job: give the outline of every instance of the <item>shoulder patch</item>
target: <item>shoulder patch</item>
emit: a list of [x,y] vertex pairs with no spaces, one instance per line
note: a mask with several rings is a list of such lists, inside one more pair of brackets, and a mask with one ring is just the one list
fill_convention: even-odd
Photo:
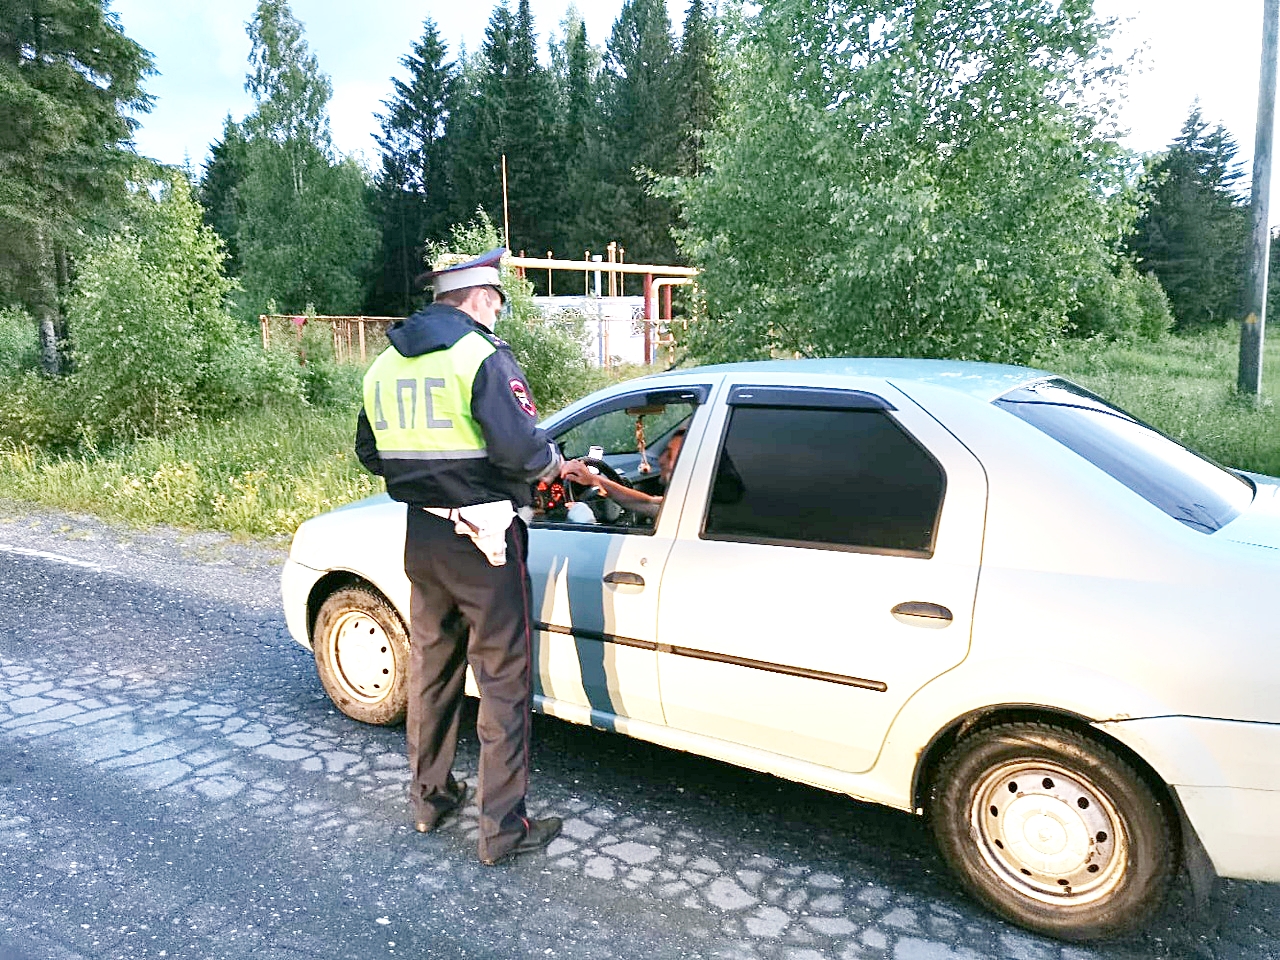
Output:
[[508,383],[512,393],[521,409],[531,417],[536,417],[537,411],[526,384],[519,378],[511,378]]

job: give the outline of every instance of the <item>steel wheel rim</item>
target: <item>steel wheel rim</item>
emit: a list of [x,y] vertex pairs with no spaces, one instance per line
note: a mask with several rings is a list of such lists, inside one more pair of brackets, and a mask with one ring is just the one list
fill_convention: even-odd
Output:
[[394,651],[385,631],[375,618],[361,611],[349,611],[342,614],[329,630],[333,641],[328,646],[328,658],[331,671],[352,698],[366,704],[375,704],[384,700],[391,690],[396,668]]
[[987,774],[972,795],[970,819],[982,858],[1003,882],[1021,894],[1043,903],[1081,905],[1102,900],[1116,890],[1125,873],[1130,851],[1122,820],[1109,796],[1085,776],[1053,763],[1027,760],[1002,764]]

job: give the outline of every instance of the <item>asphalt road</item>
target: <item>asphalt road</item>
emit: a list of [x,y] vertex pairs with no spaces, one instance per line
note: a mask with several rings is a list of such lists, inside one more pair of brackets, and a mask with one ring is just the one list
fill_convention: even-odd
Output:
[[[283,547],[238,545],[216,535],[117,530],[91,518],[51,515],[0,501],[0,960],[69,960],[73,958],[279,958],[497,957],[972,960],[988,959],[1280,958],[1280,886],[1222,881],[1208,908],[1196,910],[1183,883],[1149,932],[1127,941],[1078,948],[1035,937],[992,917],[965,897],[945,872],[919,819],[748,771],[542,717],[535,724],[532,812],[565,817],[565,833],[548,852],[493,869],[476,862],[474,807],[435,835],[417,835],[408,822],[402,730],[361,726],[334,711],[319,686],[310,655],[288,638],[277,599]],[[459,753],[459,774],[475,776],[475,733],[467,729]]]

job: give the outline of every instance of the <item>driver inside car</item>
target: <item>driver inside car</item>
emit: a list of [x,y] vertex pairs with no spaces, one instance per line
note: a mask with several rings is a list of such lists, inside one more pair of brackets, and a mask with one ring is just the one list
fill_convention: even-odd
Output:
[[[656,518],[661,508],[663,496],[644,493],[594,473],[581,459],[566,460],[561,466],[560,477],[584,486],[595,487],[601,496],[611,498],[620,506],[640,516],[651,518]],[[657,458],[661,486],[664,490],[668,485],[685,438],[686,428],[678,426]]]

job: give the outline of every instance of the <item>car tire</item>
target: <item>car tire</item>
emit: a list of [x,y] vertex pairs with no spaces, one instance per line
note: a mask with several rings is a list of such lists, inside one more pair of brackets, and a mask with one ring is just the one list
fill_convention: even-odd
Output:
[[928,814],[942,856],[974,897],[1001,916],[1030,930],[1065,940],[1088,941],[1119,936],[1143,926],[1161,906],[1179,866],[1176,823],[1170,804],[1120,754],[1076,731],[1044,723],[1022,722],[991,725],[962,738],[941,763],[931,786]]
[[396,611],[384,597],[368,587],[351,586],[337,590],[325,600],[319,611],[313,632],[313,649],[319,678],[326,692],[340,711],[353,719],[376,725],[392,725],[403,721],[406,713],[409,663],[409,642],[405,627]]

